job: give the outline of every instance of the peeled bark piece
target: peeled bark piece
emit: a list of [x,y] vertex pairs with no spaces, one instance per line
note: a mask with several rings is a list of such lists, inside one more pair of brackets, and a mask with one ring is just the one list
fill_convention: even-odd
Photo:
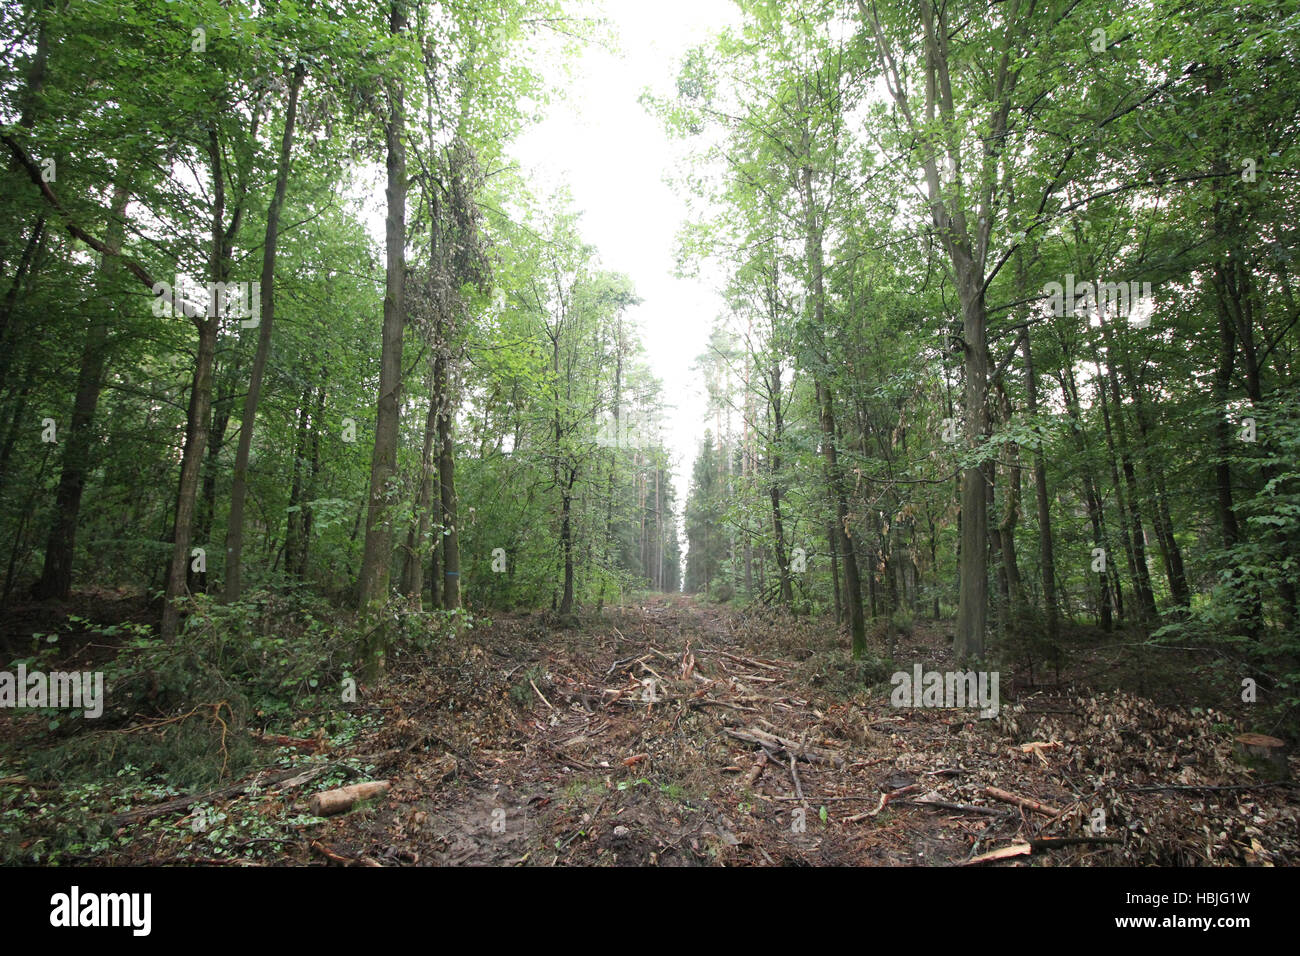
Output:
[[1235,748],[1242,759],[1249,765],[1258,766],[1270,779],[1283,780],[1290,778],[1290,771],[1287,759],[1287,746],[1284,741],[1274,737],[1253,733],[1240,734],[1234,738]]
[[335,790],[323,791],[313,795],[308,802],[309,809],[315,816],[328,816],[348,812],[359,802],[387,792],[391,786],[391,781],[372,781],[346,786]]

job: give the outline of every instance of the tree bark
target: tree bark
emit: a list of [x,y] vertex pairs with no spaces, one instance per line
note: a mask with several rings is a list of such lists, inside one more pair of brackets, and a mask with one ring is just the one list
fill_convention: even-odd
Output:
[[[77,389],[65,447],[53,518],[47,542],[42,575],[32,588],[36,599],[66,599],[70,592],[80,505],[91,462],[93,441],[92,426],[102,388],[111,315],[108,309],[96,307],[83,348]],[[125,217],[131,194],[125,184],[119,183],[114,190],[105,242],[114,250],[120,250],[125,235]],[[117,255],[102,255],[99,268],[101,296],[107,301],[116,295],[112,286],[119,270]]]
[[563,589],[558,614],[567,615],[572,612],[574,601],[574,574],[572,552],[571,508],[572,490],[577,474],[576,468],[570,468],[567,483],[564,488],[562,499],[561,541],[563,561]]
[[444,348],[439,354],[435,367],[435,394],[439,396],[438,431],[440,506],[443,531],[442,540],[443,584],[442,604],[446,610],[461,608],[460,563],[458,524],[458,505],[455,483],[455,446],[453,430],[452,405],[448,376],[446,352]]
[[[1041,584],[1047,619],[1048,637],[1054,648],[1059,644],[1059,609],[1056,595],[1055,580],[1054,548],[1043,442],[1039,441],[1035,445],[1033,453],[1036,508],[1037,513]],[[1030,414],[1036,419],[1038,414],[1038,391],[1031,344],[1032,331],[1027,329],[1023,339],[1027,396]]]
[[[1093,532],[1094,547],[1102,549],[1107,556],[1107,562],[1098,574],[1100,597],[1098,604],[1098,611],[1101,627],[1107,632],[1113,627],[1110,564],[1110,549],[1105,531],[1104,518],[1101,501],[1091,470],[1085,467],[1082,476],[1086,506]],[[1061,378],[1062,392],[1070,422],[1071,435],[1081,458],[1086,463],[1089,459],[1088,444],[1073,383],[1073,375],[1066,357]]]
[[310,406],[313,391],[308,385],[302,393],[294,446],[294,456],[288,506],[289,510],[285,536],[285,572],[288,576],[301,578],[305,567],[306,539],[307,535],[303,488],[303,471],[308,453]]
[[224,599],[228,602],[238,600],[242,589],[243,516],[247,487],[247,473],[255,421],[265,369],[269,357],[274,313],[274,286],[279,222],[286,196],[299,92],[306,74],[306,66],[300,63],[295,68],[290,83],[274,193],[267,212],[259,293],[260,324],[258,341],[242,415],[232,485],[230,510],[227,525],[227,537]]
[[[389,510],[390,481],[396,474],[400,410],[402,337],[405,320],[405,259],[407,182],[406,168],[404,84],[396,78],[388,86],[388,113],[384,129],[387,152],[386,217],[386,281],[383,316],[379,392],[368,499],[363,556],[358,591],[359,604],[364,613],[375,609],[388,599],[392,549],[392,525]],[[390,7],[390,31],[395,37],[406,28],[405,0],[393,0]],[[369,659],[367,667],[373,674],[381,669],[385,642],[381,639],[365,650]]]
[[[1110,469],[1120,512],[1120,526],[1131,577],[1137,597],[1141,619],[1149,622],[1156,619],[1158,615],[1146,557],[1145,532],[1138,501],[1139,497],[1133,460],[1127,437],[1123,408],[1117,405],[1112,416],[1101,362],[1094,345],[1094,362],[1098,373],[1097,391],[1103,422]],[[1120,467],[1123,473],[1123,485],[1120,480]]]
[[780,363],[778,359],[773,359],[770,370],[771,389],[770,404],[772,419],[771,452],[769,458],[769,493],[772,510],[775,560],[778,568],[780,601],[783,607],[790,609],[793,603],[793,594],[781,507],[780,471],[781,467],[781,444],[783,436],[783,418]]
[[[172,641],[178,633],[180,621],[179,601],[187,588],[187,572],[191,565],[190,545],[195,508],[204,453],[207,441],[212,401],[212,376],[220,319],[209,306],[208,313],[194,319],[199,331],[199,344],[187,417],[187,427],[173,525],[173,549],[167,576],[160,634],[164,641]],[[213,126],[209,131],[208,147],[213,186],[212,245],[209,264],[212,281],[219,282],[224,268],[226,235],[224,228],[224,188],[225,180],[217,131]]]
[[[425,424],[421,454],[420,481],[416,497],[416,515],[409,530],[404,556],[402,591],[417,609],[422,606],[424,574],[423,553],[429,542],[433,493],[434,463],[434,454],[437,437],[437,405],[431,396]],[[440,546],[436,541],[430,549],[435,550]],[[428,380],[432,384],[432,371]]]

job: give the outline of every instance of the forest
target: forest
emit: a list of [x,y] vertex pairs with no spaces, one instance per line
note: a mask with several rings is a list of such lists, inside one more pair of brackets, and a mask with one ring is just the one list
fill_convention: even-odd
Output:
[[[1300,2],[1268,0],[716,0],[717,26],[661,58],[625,110],[648,120],[677,160],[661,172],[684,208],[671,251],[676,279],[709,288],[720,308],[671,320],[700,329],[698,354],[664,354],[645,325],[667,309],[596,247],[578,190],[533,178],[515,149],[568,95],[555,78],[594,48],[619,55],[629,0],[3,0],[0,35],[0,863],[27,865],[1274,865],[1300,862],[1300,820],[1288,743],[1300,730],[1300,306],[1290,270],[1300,248]],[[669,365],[689,365],[698,405],[667,384]]]

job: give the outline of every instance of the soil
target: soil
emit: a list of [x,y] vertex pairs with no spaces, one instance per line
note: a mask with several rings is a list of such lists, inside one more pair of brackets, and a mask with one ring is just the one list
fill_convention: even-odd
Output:
[[[1300,863],[1300,804],[1290,781],[1270,779],[1234,758],[1231,736],[1244,728],[1240,715],[1082,685],[1080,675],[1100,668],[1095,654],[1054,680],[1004,672],[999,715],[984,719],[975,708],[893,706],[891,671],[957,670],[943,626],[921,626],[895,644],[891,663],[850,661],[845,637],[825,622],[724,609],[678,595],[660,596],[564,627],[549,614],[503,615],[446,643],[426,659],[397,661],[375,686],[361,686],[355,708],[382,718],[371,736],[303,758],[304,769],[326,760],[355,767],[354,778],[391,780],[389,793],[336,818],[304,818],[302,806],[323,778],[295,788],[236,795],[219,804],[253,803],[282,836],[237,841],[220,855],[199,856],[185,810],[177,810],[124,848],[94,857],[95,863],[390,865],[999,865],[1267,865]],[[982,854],[999,850],[1016,855],[984,862]]]

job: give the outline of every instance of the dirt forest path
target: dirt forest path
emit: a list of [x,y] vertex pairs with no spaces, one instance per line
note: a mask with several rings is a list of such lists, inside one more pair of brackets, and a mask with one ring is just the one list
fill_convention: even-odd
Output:
[[[362,865],[918,865],[982,862],[985,852],[1007,853],[1007,864],[1278,863],[1297,860],[1297,809],[1292,789],[1264,784],[1231,760],[1230,743],[1212,714],[1194,717],[1157,707],[1140,697],[1042,694],[1004,705],[998,719],[980,720],[975,710],[894,708],[889,701],[889,676],[850,662],[833,625],[726,611],[675,595],[655,597],[574,628],[553,627],[547,615],[505,617],[445,648],[437,659],[394,669],[374,707],[386,717],[377,736],[364,745],[374,773],[394,784],[388,796],[351,814],[314,824],[291,854],[303,862]],[[913,648],[927,669],[950,666],[942,633]],[[912,661],[902,650],[895,666],[910,670]]]

